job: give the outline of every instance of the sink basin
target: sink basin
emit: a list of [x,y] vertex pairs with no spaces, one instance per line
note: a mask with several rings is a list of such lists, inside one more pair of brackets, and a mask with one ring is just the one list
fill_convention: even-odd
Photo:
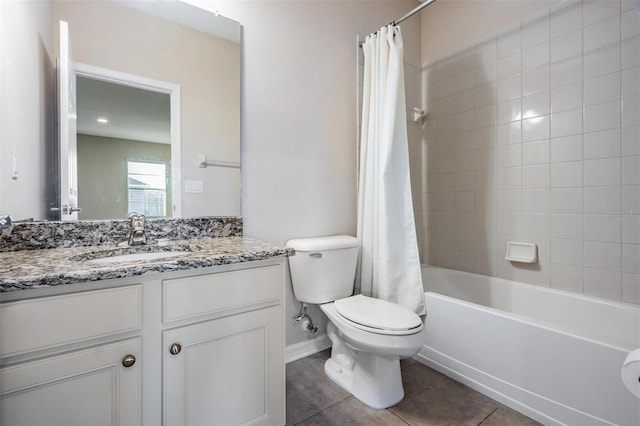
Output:
[[157,260],[186,255],[190,253],[185,251],[160,251],[158,252],[146,252],[125,254],[113,256],[98,258],[87,261],[94,264],[103,264],[120,262],[141,261]]

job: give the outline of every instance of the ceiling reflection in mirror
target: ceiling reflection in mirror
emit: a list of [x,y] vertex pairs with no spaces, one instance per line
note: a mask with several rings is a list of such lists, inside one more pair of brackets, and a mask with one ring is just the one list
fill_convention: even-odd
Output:
[[[50,210],[55,207],[56,154],[55,95],[55,58],[59,56],[57,21],[68,21],[75,62],[82,64],[179,86],[179,114],[172,115],[167,106],[167,95],[134,87],[128,87],[82,75],[77,80],[78,110],[78,193],[79,219],[122,219],[143,198],[148,198],[153,216],[240,216],[240,24],[179,1],[56,1],[35,2],[0,2],[0,12],[3,46],[0,96],[13,104],[13,110],[2,101],[0,153],[0,213],[38,220],[52,218]],[[164,164],[166,184],[164,189],[157,187],[158,178],[146,182],[128,172],[134,163]],[[179,128],[179,153],[172,155],[170,132]],[[30,21],[27,26],[3,25],[19,17]],[[200,167],[198,157],[205,156],[214,166]],[[172,173],[172,160],[179,158],[178,173]],[[35,92],[37,98],[20,96],[24,90]],[[176,212],[173,198],[181,199]],[[22,61],[20,66],[13,64],[19,56]]]

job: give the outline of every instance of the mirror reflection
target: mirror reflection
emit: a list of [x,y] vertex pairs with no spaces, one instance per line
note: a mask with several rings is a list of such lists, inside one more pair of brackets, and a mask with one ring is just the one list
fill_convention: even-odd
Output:
[[[52,142],[57,139],[56,58],[60,56],[58,21],[68,22],[74,64],[106,70],[177,86],[180,94],[177,115],[167,103],[168,94],[151,91],[103,78],[96,78],[84,69],[77,79],[77,205],[81,210],[78,219],[104,219],[123,218],[133,208],[146,209],[150,216],[240,216],[240,24],[179,1],[107,1],[47,0],[36,2],[0,2],[1,36],[3,40],[0,96],[7,101],[0,104],[2,138],[0,144],[0,211],[18,218],[53,219],[52,211],[59,207],[61,166],[53,160],[58,153]],[[208,167],[201,167],[199,159],[206,155]],[[24,90],[36,92],[37,96],[24,96]],[[118,101],[115,95],[123,93],[127,100]],[[140,102],[135,111],[132,99]],[[171,132],[177,130],[177,137],[172,139]]]

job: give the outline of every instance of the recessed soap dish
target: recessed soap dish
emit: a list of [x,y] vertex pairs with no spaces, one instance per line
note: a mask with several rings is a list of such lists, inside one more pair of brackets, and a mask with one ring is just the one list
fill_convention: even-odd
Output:
[[537,260],[537,248],[536,244],[531,243],[515,242],[507,242],[507,245],[505,259],[513,262],[530,263],[535,263]]

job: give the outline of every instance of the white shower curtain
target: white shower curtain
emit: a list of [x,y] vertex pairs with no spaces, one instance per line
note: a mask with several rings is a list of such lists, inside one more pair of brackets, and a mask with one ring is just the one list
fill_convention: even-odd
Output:
[[403,305],[420,315],[425,313],[424,296],[411,193],[410,180],[403,63],[403,43],[399,26],[389,25],[368,37],[362,47],[365,59],[360,156],[358,215],[358,237],[361,243],[359,278],[359,291],[364,294]]

